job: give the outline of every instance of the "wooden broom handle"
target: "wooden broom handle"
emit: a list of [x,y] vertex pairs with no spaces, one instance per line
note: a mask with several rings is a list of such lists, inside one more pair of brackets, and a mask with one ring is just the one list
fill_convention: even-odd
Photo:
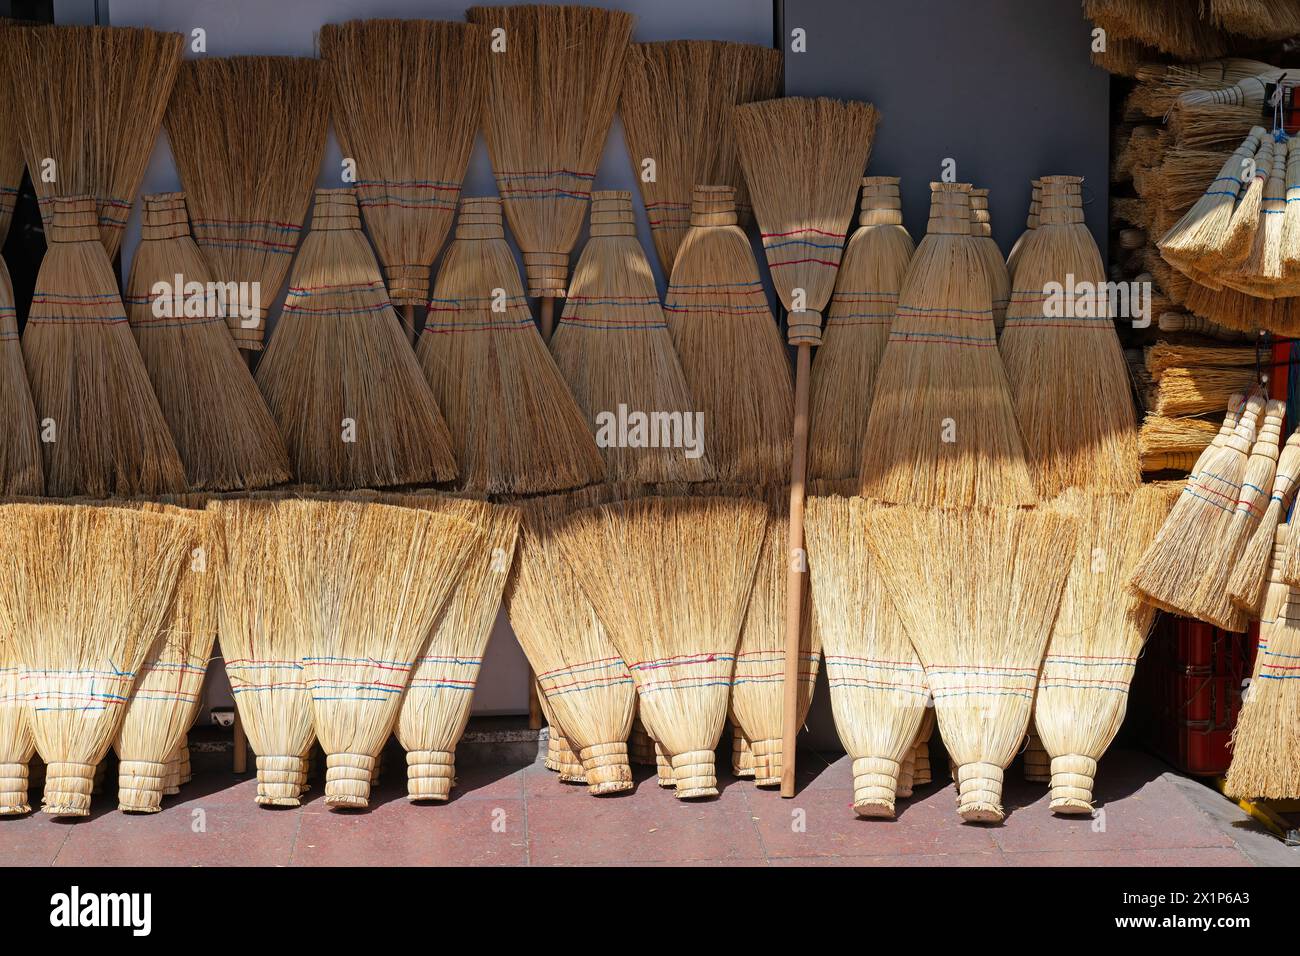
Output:
[[806,467],[809,427],[809,389],[811,346],[803,343],[797,349],[789,520],[786,604],[781,797],[789,798],[795,797],[796,775],[796,742],[799,729],[799,678],[803,600],[806,577],[806,557],[804,553],[804,512]]

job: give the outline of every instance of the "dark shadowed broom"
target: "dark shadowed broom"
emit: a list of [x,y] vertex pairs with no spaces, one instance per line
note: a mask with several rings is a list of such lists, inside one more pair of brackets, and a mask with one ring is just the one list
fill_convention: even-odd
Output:
[[126,291],[128,317],[159,404],[173,436],[191,487],[206,490],[253,489],[289,481],[291,474],[283,439],[225,324],[227,307],[212,285],[212,274],[190,234],[183,193],[170,193],[144,197],[141,240],[135,251]]
[[1011,290],[1008,267],[997,244],[992,237],[988,189],[971,189],[971,233],[984,266],[990,289],[995,327],[999,334],[1002,330]]
[[415,336],[415,306],[427,303],[431,267],[449,232],[480,119],[487,74],[488,35],[476,25],[455,22],[380,19],[323,25],[319,36],[320,54],[330,74],[334,123],[344,155],[356,161],[356,186],[367,230],[382,266],[390,300],[401,310],[409,335]]
[[54,199],[48,248],[40,268],[22,344],[37,416],[41,423],[47,494],[54,497],[85,495],[94,498],[185,491],[185,473],[128,324],[113,269],[100,239],[94,200],[90,196]]
[[[226,317],[239,349],[256,352],[263,348],[267,312],[283,286],[309,205],[323,154],[328,123],[328,90],[320,60],[288,57],[234,57],[191,60],[182,65],[166,115],[168,137],[192,217],[195,238],[218,281],[257,284],[257,306]],[[214,143],[239,144],[229,149],[212,148]]]
[[702,184],[728,185],[736,188],[737,209],[742,227],[751,218],[747,191],[736,155],[731,115],[733,105],[779,96],[782,58],[778,50],[752,45],[717,41],[677,40],[632,44],[628,52],[619,110],[625,128],[629,157],[638,174],[638,182],[662,271],[669,276],[690,222],[693,187]]
[[0,259],[0,407],[6,409],[0,441],[0,496],[40,496],[44,488],[38,425],[18,334],[14,296],[7,269]]
[[[10,71],[5,67],[0,67],[0,244],[4,241],[10,227],[25,167],[22,143],[22,121],[19,98],[12,90]],[[11,22],[0,20],[0,57],[7,64],[14,55],[7,43]]]
[[555,298],[563,296],[567,285],[569,255],[578,238],[589,196],[619,96],[633,21],[631,14],[591,7],[559,5],[521,5],[498,7],[471,6],[466,17],[503,43],[487,57],[489,76],[484,116],[484,130],[494,173],[512,233],[524,255],[529,297],[540,297],[542,338],[549,340],[554,320]]

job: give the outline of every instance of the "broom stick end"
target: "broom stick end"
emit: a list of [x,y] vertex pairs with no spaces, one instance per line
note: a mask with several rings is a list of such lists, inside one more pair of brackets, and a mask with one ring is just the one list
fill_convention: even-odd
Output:
[[804,516],[806,465],[808,442],[809,387],[811,348],[810,344],[801,344],[797,348],[789,526],[789,563],[787,573],[785,639],[781,797],[789,799],[796,795],[796,746],[799,727],[799,664],[801,641],[802,606],[807,564],[804,552]]

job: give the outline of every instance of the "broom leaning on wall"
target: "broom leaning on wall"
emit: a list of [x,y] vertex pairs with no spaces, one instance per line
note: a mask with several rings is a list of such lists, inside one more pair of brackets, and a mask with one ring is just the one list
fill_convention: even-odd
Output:
[[0,407],[7,410],[4,416],[0,441],[0,496],[40,496],[44,488],[41,449],[36,415],[20,345],[12,286],[5,263],[0,259]]

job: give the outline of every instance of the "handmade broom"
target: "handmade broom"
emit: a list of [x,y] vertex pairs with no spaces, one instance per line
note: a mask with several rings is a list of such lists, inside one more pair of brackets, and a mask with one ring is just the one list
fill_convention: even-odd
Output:
[[404,337],[380,277],[378,265],[362,231],[355,194],[349,189],[317,189],[311,229],[296,259],[290,279],[289,293],[270,345],[255,377],[285,438],[298,481],[328,488],[376,487],[451,480],[457,469],[446,425]]
[[1006,374],[998,354],[988,288],[969,229],[969,184],[933,183],[929,228],[909,266],[877,379],[874,397],[862,446],[861,494],[886,502],[929,506],[1016,505],[1033,503],[1036,494],[1023,447]]
[[717,796],[714,754],[725,721],[739,634],[763,539],[766,513],[762,503],[751,499],[695,496],[641,498],[580,510],[572,518],[572,531],[561,538],[560,549],[636,682],[644,724],[671,759],[678,798]]
[[678,250],[663,308],[693,403],[705,422],[708,454],[721,482],[769,485],[785,482],[791,461],[792,390],[788,359],[767,301],[749,239],[738,226],[733,186],[696,186],[692,193],[691,225]]
[[1029,726],[1036,681],[1059,605],[1069,566],[1058,557],[1074,551],[1075,521],[1045,509],[989,508],[951,510],[898,507],[878,510],[867,523],[867,543],[924,668],[944,743],[957,766],[960,815],[969,822],[999,822],[1003,817],[1001,801],[1003,770],[1012,762]]
[[972,189],[970,193],[971,217],[971,234],[983,265],[990,290],[995,328],[1001,334],[1011,292],[1009,269],[996,242],[992,238],[988,189]]
[[1041,185],[1040,180],[1034,178],[1031,182],[1031,198],[1028,211],[1025,230],[1017,239],[1008,255],[1006,263],[1009,283],[1014,283],[1020,253],[1026,240],[1030,237],[1039,224]]
[[[254,352],[262,350],[268,311],[283,286],[309,205],[323,154],[328,123],[328,91],[320,60],[288,57],[233,57],[189,59],[181,68],[166,116],[168,137],[192,217],[195,239],[218,281],[241,283],[250,295],[242,309],[226,318],[239,349]],[[238,144],[238,148],[213,148],[214,143]]]
[[186,490],[185,473],[128,325],[114,272],[100,240],[94,201],[90,196],[54,199],[48,248],[38,273],[31,311],[21,341],[38,419],[42,422],[46,491],[52,497],[153,495]]
[[[1107,299],[1091,292],[1075,295],[1075,288],[1100,289],[1106,285],[1105,267],[1093,238],[1084,224],[1078,177],[1051,176],[1042,178],[1039,226],[1024,242],[1017,267],[1017,276],[999,345],[1026,450],[1042,497],[1051,497],[1072,486],[1105,493],[1132,491],[1140,481],[1136,426],[1128,372]],[[1064,291],[1054,303],[1053,286]]]
[[466,19],[504,38],[504,47],[488,56],[488,82],[484,118],[484,131],[496,181],[514,237],[523,253],[529,296],[539,297],[542,338],[548,341],[553,327],[555,298],[563,296],[567,284],[569,255],[578,238],[588,198],[619,96],[633,21],[631,14],[591,7],[559,5],[521,5],[500,7],[471,6]]
[[52,225],[55,197],[89,196],[94,198],[100,237],[109,259],[116,257],[133,202],[148,163],[181,60],[183,36],[145,29],[92,26],[44,26],[6,30],[14,97],[22,104],[23,148],[47,229]]
[[[4,242],[10,227],[25,168],[22,141],[22,118],[20,106],[21,101],[11,87],[10,71],[0,66],[0,243]],[[0,20],[0,55],[7,64],[14,55],[8,44],[12,23]]]
[[226,305],[214,287],[212,274],[190,235],[183,193],[145,196],[141,240],[135,251],[126,291],[128,317],[145,366],[185,468],[190,487],[205,490],[253,489],[281,483],[292,477],[284,441],[225,324]]
[[319,37],[320,52],[331,77],[334,123],[344,155],[356,161],[356,187],[367,229],[383,268],[389,297],[403,312],[404,323],[414,342],[416,305],[427,302],[432,265],[448,236],[479,122],[487,76],[488,37],[478,25],[453,22],[378,19],[323,25]]
[[679,248],[691,223],[692,189],[701,183],[735,187],[738,213],[742,227],[750,217],[747,192],[736,154],[731,118],[732,106],[780,95],[781,51],[754,45],[714,41],[678,40],[632,44],[628,51],[619,110],[624,126],[630,162],[639,171],[638,182],[663,274],[671,275]]
[[1052,505],[1077,521],[1078,531],[1067,581],[1038,682],[1033,725],[1051,761],[1051,810],[1064,814],[1091,814],[1096,764],[1117,733],[1124,717],[1134,668],[1156,612],[1124,586],[1129,573],[1158,530],[1173,503],[1171,494],[1160,485],[1143,485],[1130,493],[1101,495],[1071,488]]
[[35,744],[28,724],[26,694],[23,685],[21,662],[19,658],[6,602],[0,599],[0,816],[22,815],[31,812],[28,797],[31,759],[35,752]]
[[0,600],[16,646],[27,703],[28,725],[47,769],[42,811],[55,816],[88,816],[95,768],[103,759],[120,726],[130,690],[152,644],[157,639],[174,595],[192,524],[175,517],[105,507],[15,504],[2,506],[6,547],[0,569]]
[[[1251,617],[1258,616],[1264,596],[1276,533],[1281,517],[1289,510],[1297,491],[1296,477],[1300,472],[1300,430],[1288,438],[1278,458],[1267,504],[1255,528],[1237,557],[1228,586],[1228,597],[1236,607]],[[1234,521],[1248,521],[1259,505],[1252,490],[1249,499],[1243,491],[1241,503],[1247,504],[1247,511],[1234,513]]]
[[553,491],[585,485],[604,478],[604,464],[588,426],[534,325],[518,275],[516,262],[504,239],[500,199],[468,198],[462,200],[455,238],[445,254],[435,282],[429,316],[417,349],[418,361],[447,420],[460,469],[460,484],[466,491],[497,494]]
[[38,426],[19,339],[13,290],[5,263],[0,259],[0,406],[7,410],[0,440],[0,497],[41,496],[44,487]]
[[885,347],[905,272],[915,247],[903,224],[897,177],[865,177],[863,182],[859,227],[850,238],[839,269],[828,311],[822,342],[811,368],[810,391],[809,475],[814,479],[847,479],[855,476],[862,456],[861,445],[873,396],[875,376]]
[[1032,783],[1051,783],[1051,759],[1038,735],[1034,730],[1032,719],[1021,756],[1022,760],[1022,774],[1025,781]]
[[1226,241],[1236,202],[1247,180],[1246,176],[1267,133],[1262,127],[1255,127],[1241,144],[1223,164],[1219,173],[1193,205],[1157,243],[1164,257],[1173,264],[1202,261],[1221,249]]
[[536,690],[538,702],[547,728],[547,752],[544,766],[549,770],[558,774],[560,782],[587,784],[587,775],[581,761],[571,748],[563,729],[559,724],[547,698],[538,681]]
[[914,760],[913,783],[914,789],[921,786],[930,784],[933,780],[929,745],[936,724],[932,700],[928,697],[914,749]]

